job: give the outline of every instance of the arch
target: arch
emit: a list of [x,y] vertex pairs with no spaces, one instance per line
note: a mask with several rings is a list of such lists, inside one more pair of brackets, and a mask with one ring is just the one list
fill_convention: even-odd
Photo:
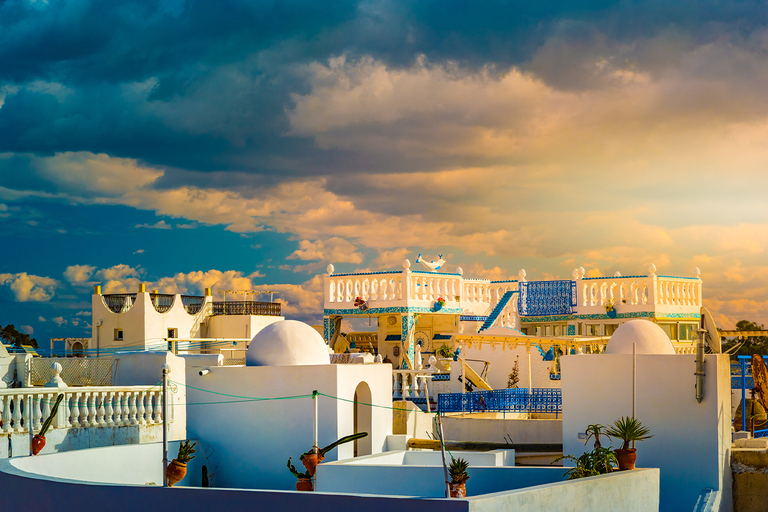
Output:
[[372,427],[372,394],[369,386],[365,381],[361,381],[355,389],[354,398],[354,411],[353,415],[354,433],[364,432],[368,432],[368,436],[354,441],[354,457],[372,454],[372,438],[373,434]]
[[84,352],[84,347],[82,343],[78,341],[77,341],[72,344],[71,348],[72,354],[76,357],[83,357],[84,355],[83,350]]

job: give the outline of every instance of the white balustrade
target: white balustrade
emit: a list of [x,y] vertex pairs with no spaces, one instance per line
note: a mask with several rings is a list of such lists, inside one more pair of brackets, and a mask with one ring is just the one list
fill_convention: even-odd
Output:
[[51,413],[53,404],[59,392],[65,395],[60,405],[58,413],[53,419],[51,428],[80,428],[111,427],[127,425],[153,425],[162,423],[162,392],[155,387],[141,386],[130,386],[117,388],[71,388],[58,391],[42,388],[0,389],[0,418],[3,422],[0,433],[29,432],[29,414],[31,410],[33,432],[39,431],[43,422]]
[[429,390],[428,385],[433,373],[428,371],[416,370],[393,370],[393,400],[404,400],[416,398],[429,399]]

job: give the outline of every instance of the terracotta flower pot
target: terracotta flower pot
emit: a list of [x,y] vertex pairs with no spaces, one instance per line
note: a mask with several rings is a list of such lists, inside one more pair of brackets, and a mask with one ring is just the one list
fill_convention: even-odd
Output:
[[39,453],[44,447],[46,443],[46,440],[44,436],[34,435],[31,444],[31,449],[32,455],[38,455]]
[[324,456],[319,454],[312,453],[310,454],[305,454],[301,460],[308,473],[312,476],[314,476],[316,469],[317,465],[324,460]]
[[635,469],[635,464],[637,457],[636,450],[635,448],[626,450],[620,449],[616,449],[615,452],[619,467],[620,470],[630,470]]
[[169,487],[173,486],[184,478],[186,474],[187,470],[187,464],[178,462],[175,458],[167,465],[166,476]]
[[450,492],[450,498],[462,498],[466,497],[466,482],[459,483],[449,482]]
[[313,484],[311,478],[298,478],[296,485],[296,491],[313,491]]

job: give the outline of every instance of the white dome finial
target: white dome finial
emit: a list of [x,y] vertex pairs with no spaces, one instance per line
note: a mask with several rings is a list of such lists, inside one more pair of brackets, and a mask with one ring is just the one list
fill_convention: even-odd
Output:
[[44,387],[68,388],[68,385],[61,379],[60,374],[63,369],[62,365],[58,362],[55,362],[50,366],[54,373],[54,376],[46,383]]
[[527,274],[525,270],[524,269],[520,269],[519,274],[518,272],[519,281],[526,281],[526,276]]
[[580,266],[578,270],[579,270],[580,277],[583,278],[585,276],[586,272],[584,267],[582,266]]
[[574,269],[572,272],[572,276],[574,280],[578,280],[580,277],[579,269],[578,268],[574,268]]
[[456,273],[463,276],[463,268],[461,267],[457,267],[456,269]]
[[408,258],[404,259],[402,264],[404,269],[407,270],[410,268],[411,264]]
[[701,271],[698,267],[695,267],[694,272],[696,277],[700,279]]
[[328,274],[333,274],[335,269],[333,265],[334,264],[328,264],[327,269],[326,269]]
[[648,267],[648,271],[650,276],[654,276],[657,269],[655,265],[656,264],[651,263]]

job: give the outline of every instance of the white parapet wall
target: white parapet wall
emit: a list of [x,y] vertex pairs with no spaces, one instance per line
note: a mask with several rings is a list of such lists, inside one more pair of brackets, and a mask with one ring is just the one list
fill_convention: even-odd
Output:
[[[653,438],[637,443],[637,467],[661,468],[661,492],[660,511],[667,512],[693,510],[700,493],[708,487],[718,492],[717,507],[712,510],[728,511],[732,510],[730,465],[731,419],[730,363],[727,355],[706,355],[705,362],[704,394],[701,403],[697,402],[695,388],[695,355],[637,355],[636,418],[649,428]],[[599,354],[565,356],[561,358],[563,411],[563,441],[565,454],[577,456],[593,448],[585,445],[583,434],[589,424],[611,425],[619,417],[632,415],[633,379],[633,355]]]

